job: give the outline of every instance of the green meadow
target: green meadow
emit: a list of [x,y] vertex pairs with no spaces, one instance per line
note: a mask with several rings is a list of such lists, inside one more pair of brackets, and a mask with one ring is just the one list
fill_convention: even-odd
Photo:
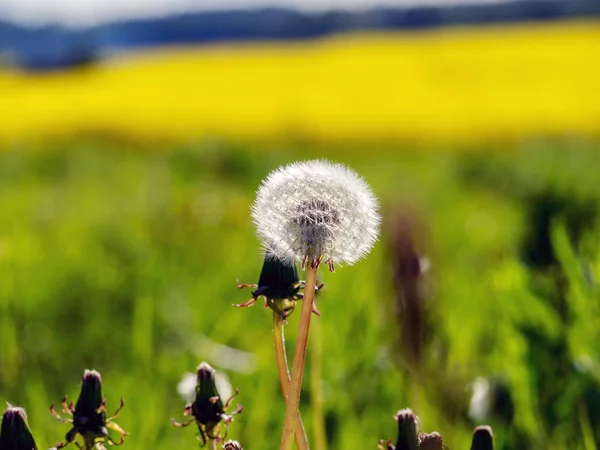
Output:
[[[228,376],[245,411],[230,425],[229,437],[240,441],[246,450],[271,450],[278,447],[285,410],[276,371],[270,312],[261,303],[245,310],[231,306],[249,299],[251,292],[238,290],[235,282],[256,283],[262,266],[261,249],[248,212],[261,179],[277,166],[302,159],[323,157],[348,164],[369,182],[380,199],[384,223],[381,240],[365,261],[318,275],[326,285],[316,298],[321,317],[314,317],[301,408],[310,441],[315,442],[315,426],[324,425],[329,449],[376,449],[379,438],[396,438],[395,411],[410,405],[420,417],[423,431],[440,431],[450,449],[469,449],[473,427],[480,422],[493,425],[499,449],[598,449],[600,442],[600,300],[599,296],[600,258],[598,144],[563,138],[468,149],[429,148],[416,150],[399,146],[310,147],[304,144],[247,145],[205,141],[176,145],[118,143],[107,140],[84,140],[46,145],[13,145],[0,152],[0,401],[25,407],[39,448],[53,447],[70,429],[48,413],[50,403],[59,403],[65,394],[76,401],[84,368],[101,371],[110,413],[123,396],[126,403],[117,422],[129,433],[123,449],[196,449],[194,426],[182,429],[171,426],[171,418],[183,419],[183,402],[176,385],[203,360]],[[394,219],[411,231],[404,237],[430,265],[418,279],[423,327],[419,349],[421,365],[412,372],[398,302],[403,287],[395,282]],[[469,416],[472,383],[483,376],[500,392],[480,421]],[[299,313],[295,311],[286,327],[288,353],[292,352]]]

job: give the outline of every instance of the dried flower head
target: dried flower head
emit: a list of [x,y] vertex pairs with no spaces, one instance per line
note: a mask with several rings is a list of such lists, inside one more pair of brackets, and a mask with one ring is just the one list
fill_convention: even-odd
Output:
[[26,411],[22,408],[9,405],[3,414],[2,423],[0,431],[0,450],[38,450],[28,424]]
[[297,261],[317,266],[324,260],[332,271],[335,263],[351,265],[368,254],[378,238],[380,223],[377,200],[367,183],[358,175],[344,165],[321,160],[314,160],[290,164],[272,171],[259,187],[252,209],[252,215],[259,236],[265,245],[267,255],[291,264]]
[[[252,293],[252,298],[241,304],[234,304],[234,306],[243,308],[253,306],[261,295],[265,300],[265,308],[270,308],[274,311],[284,320],[295,310],[296,302],[304,297],[299,291],[304,288],[305,282],[299,280],[297,268],[295,264],[290,265],[279,260],[265,257],[263,267],[260,275],[258,284],[237,284],[238,288],[250,288],[255,289]],[[316,315],[320,316],[315,304],[313,302],[313,311]],[[323,287],[324,283],[319,283],[315,288],[317,291]]]
[[236,441],[230,440],[226,442],[223,447],[223,450],[243,450],[242,446]]

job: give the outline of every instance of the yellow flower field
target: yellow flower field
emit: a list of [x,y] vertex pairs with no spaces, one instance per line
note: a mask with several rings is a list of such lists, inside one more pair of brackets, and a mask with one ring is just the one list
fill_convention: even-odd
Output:
[[0,142],[70,135],[82,132],[107,133],[135,139],[177,139],[215,135],[233,139],[278,140],[291,137],[323,142],[350,140],[400,140],[413,142],[470,144],[493,139],[511,139],[534,135],[577,134],[600,137],[600,22],[558,22],[546,24],[530,24],[444,29],[420,32],[351,34],[304,42],[235,44],[155,50],[118,56],[94,67],[53,74],[0,73]]

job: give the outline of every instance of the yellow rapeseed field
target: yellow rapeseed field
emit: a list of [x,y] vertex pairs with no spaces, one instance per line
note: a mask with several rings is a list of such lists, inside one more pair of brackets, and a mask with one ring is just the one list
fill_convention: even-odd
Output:
[[277,140],[295,136],[322,142],[346,140],[392,139],[434,143],[467,143],[541,135],[570,134],[600,136],[600,22],[557,22],[545,24],[528,24],[430,30],[422,32],[348,34],[312,41],[285,43],[247,43],[153,50],[114,57],[94,67],[52,74],[0,73],[0,142],[70,135],[82,132],[99,132],[120,135],[135,139],[176,139],[211,136],[239,139]]

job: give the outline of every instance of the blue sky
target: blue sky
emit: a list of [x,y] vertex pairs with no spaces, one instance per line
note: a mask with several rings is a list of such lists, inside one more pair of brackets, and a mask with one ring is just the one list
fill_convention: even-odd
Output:
[[373,7],[379,5],[432,5],[464,3],[490,3],[499,2],[503,0],[0,0],[0,18],[31,25],[58,24],[69,26],[86,26],[114,20],[139,17],[156,17],[178,12],[268,6],[291,7],[306,10],[324,10],[334,8],[358,9]]

